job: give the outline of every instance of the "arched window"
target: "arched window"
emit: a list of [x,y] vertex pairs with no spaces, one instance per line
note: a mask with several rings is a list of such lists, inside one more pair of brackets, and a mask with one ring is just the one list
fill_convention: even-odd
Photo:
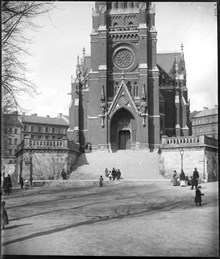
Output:
[[129,26],[133,26],[133,22],[129,22]]
[[114,27],[118,27],[118,23],[114,23],[113,27],[114,25]]

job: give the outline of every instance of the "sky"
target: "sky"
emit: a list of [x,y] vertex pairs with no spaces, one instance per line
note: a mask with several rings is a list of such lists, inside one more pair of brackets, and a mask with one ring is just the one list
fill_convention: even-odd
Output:
[[[35,82],[39,94],[34,96],[23,95],[20,97],[21,101],[21,105],[29,115],[35,113],[39,116],[47,116],[54,117],[61,113],[65,115],[69,115],[69,108],[71,97],[69,94],[71,90],[71,74],[75,79],[75,72],[77,55],[82,56],[82,50],[84,46],[86,50],[86,55],[90,55],[90,36],[92,29],[92,9],[95,5],[95,2],[82,2],[78,1],[68,2],[64,2],[54,1],[55,7],[48,15],[41,15],[33,20],[40,28],[36,31],[27,31],[26,34],[33,40],[28,50],[31,54],[26,60],[29,71],[29,78]],[[174,52],[180,52],[180,46],[183,42],[187,76],[187,80],[188,96],[190,100],[190,108],[191,112],[195,110],[199,111],[205,107],[212,108],[218,104],[217,75],[217,17],[214,12],[214,2],[155,2],[156,15],[155,18],[155,24],[157,32],[157,53]]]

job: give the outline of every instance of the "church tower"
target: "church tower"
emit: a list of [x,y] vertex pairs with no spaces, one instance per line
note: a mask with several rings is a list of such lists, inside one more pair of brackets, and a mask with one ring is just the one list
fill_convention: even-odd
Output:
[[71,102],[69,110],[69,115],[70,127],[68,131],[68,138],[78,143],[81,147],[89,143],[92,145],[93,150],[106,150],[113,152],[123,149],[130,149],[135,150],[144,149],[153,151],[158,149],[160,145],[161,129],[160,127],[161,121],[159,108],[162,96],[159,93],[159,72],[157,64],[157,32],[155,28],[155,10],[153,5],[149,2],[103,2],[95,2],[95,8],[92,13],[93,22],[91,35],[91,57],[86,56],[83,49],[83,59],[77,63],[76,75],[76,79],[72,79]]

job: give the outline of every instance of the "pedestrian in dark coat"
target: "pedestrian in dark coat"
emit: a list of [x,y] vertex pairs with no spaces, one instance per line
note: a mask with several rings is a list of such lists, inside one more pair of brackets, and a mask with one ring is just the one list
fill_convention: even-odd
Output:
[[24,183],[23,177],[21,177],[20,180],[21,189],[23,189]]
[[196,167],[193,172],[192,181],[192,185],[191,189],[193,189],[195,185],[195,190],[196,189],[197,189],[199,177],[199,174]]
[[112,176],[114,182],[116,175],[116,171],[114,167],[112,170]]
[[185,178],[186,180],[185,174],[183,170],[181,170],[180,177],[180,186],[185,186],[186,183]]
[[3,190],[6,195],[9,195],[10,191],[9,180],[8,182],[8,177],[5,177],[3,181]]
[[102,174],[99,179],[99,186],[102,187],[103,187],[103,179]]
[[195,195],[195,202],[197,207],[198,203],[201,207],[202,206],[201,202],[202,204],[202,200],[201,196],[205,194],[202,194],[200,190],[201,186],[199,186],[196,188]]
[[9,173],[7,179],[8,177],[8,181],[10,192],[12,192],[12,183],[10,174]]
[[64,181],[65,179],[66,181],[66,173],[64,169],[63,169],[61,173],[61,175]]
[[9,224],[8,216],[7,212],[5,208],[5,201],[1,201],[1,217],[2,227],[4,230],[5,226],[5,225]]

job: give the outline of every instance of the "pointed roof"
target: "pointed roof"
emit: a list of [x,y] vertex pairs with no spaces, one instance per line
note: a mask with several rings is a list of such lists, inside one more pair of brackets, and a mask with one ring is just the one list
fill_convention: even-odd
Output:
[[157,54],[157,65],[167,73],[170,77],[174,79],[174,65],[175,57],[176,55],[176,59],[178,66],[178,73],[181,73],[182,69],[181,60],[181,53],[159,53],[161,54]]
[[138,111],[136,106],[132,98],[124,81],[123,79],[114,98],[108,111],[108,115],[111,116],[117,110],[121,108],[126,108],[134,115],[138,114]]

